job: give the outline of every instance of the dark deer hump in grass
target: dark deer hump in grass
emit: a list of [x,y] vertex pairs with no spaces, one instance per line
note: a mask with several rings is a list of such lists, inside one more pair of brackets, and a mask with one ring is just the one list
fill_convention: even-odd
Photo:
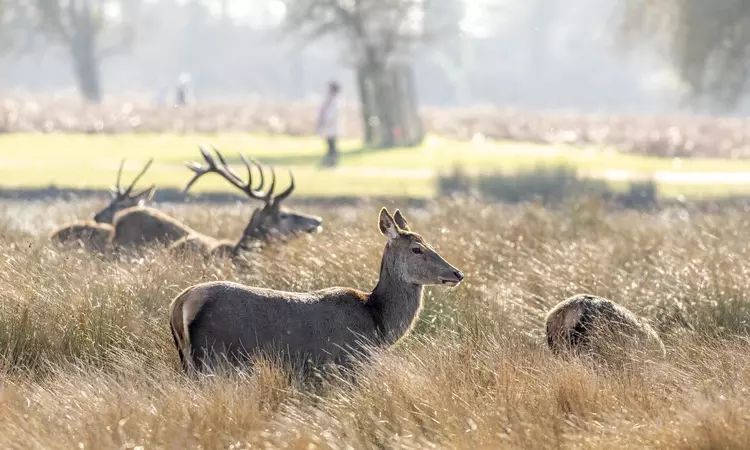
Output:
[[605,298],[586,294],[579,294],[562,301],[550,310],[546,317],[546,335],[548,347],[555,353],[569,352],[575,354],[587,354],[603,348],[610,344],[619,344],[626,343],[644,348],[656,347],[663,356],[664,352],[664,345],[657,333],[646,321],[623,306]]

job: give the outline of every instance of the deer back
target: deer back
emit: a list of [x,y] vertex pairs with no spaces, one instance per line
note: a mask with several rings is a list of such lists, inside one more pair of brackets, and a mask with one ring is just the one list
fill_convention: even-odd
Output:
[[114,229],[111,240],[112,245],[116,248],[131,248],[158,243],[169,244],[187,235],[194,233],[187,225],[153,208],[138,206],[121,211],[115,216]]
[[[174,337],[184,355],[192,355],[191,362],[200,366],[202,360],[219,350],[235,362],[242,361],[246,355],[266,351],[281,352],[294,359],[311,359],[317,362],[340,362],[351,352],[363,351],[368,342],[375,342],[377,338],[377,326],[366,303],[367,294],[352,289],[334,288],[305,293],[288,292],[245,286],[230,282],[207,282],[187,289],[174,300],[171,307],[171,321],[173,330],[182,329],[183,333]],[[206,342],[216,343],[212,346],[194,345]]]
[[88,251],[101,252],[106,252],[109,248],[109,241],[114,230],[112,225],[104,223],[99,223],[90,221],[77,221],[59,228],[52,232],[49,238],[53,242],[58,243],[69,244],[73,243],[81,246]]

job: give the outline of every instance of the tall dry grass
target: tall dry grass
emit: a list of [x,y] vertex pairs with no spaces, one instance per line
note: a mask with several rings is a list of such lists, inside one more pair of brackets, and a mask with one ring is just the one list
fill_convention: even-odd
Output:
[[[199,281],[225,279],[281,289],[306,290],[338,285],[373,287],[384,241],[375,228],[379,204],[310,210],[325,217],[325,232],[267,248],[238,267],[189,257],[176,261],[157,248],[135,257],[117,259],[49,248],[45,236],[54,226],[72,218],[88,216],[95,204],[6,204],[0,211],[0,448],[339,448],[652,448],[695,449],[746,448],[750,438],[750,299],[750,231],[747,213],[738,211],[699,215],[678,209],[649,214],[605,211],[593,202],[553,210],[530,206],[499,206],[464,200],[404,211],[412,226],[468,276],[457,289],[428,288],[425,309],[413,334],[363,368],[352,378],[329,378],[313,386],[266,360],[255,371],[193,380],[182,375],[167,324],[167,305],[180,290]],[[612,298],[651,319],[664,338],[669,355],[664,360],[632,358],[627,366],[595,366],[582,361],[553,358],[545,348],[542,327],[545,311],[566,296],[587,291]],[[226,238],[240,233],[250,210],[245,206],[160,206],[202,232]]]

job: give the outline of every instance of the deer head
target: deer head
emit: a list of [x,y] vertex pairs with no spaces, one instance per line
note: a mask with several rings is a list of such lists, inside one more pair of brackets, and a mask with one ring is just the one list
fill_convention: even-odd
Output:
[[[243,239],[264,239],[272,237],[282,237],[321,231],[322,218],[290,210],[282,206],[282,202],[290,196],[295,188],[293,174],[289,171],[290,181],[289,187],[278,195],[274,194],[276,183],[274,168],[270,167],[271,175],[270,187],[264,192],[265,175],[262,167],[255,161],[250,161],[244,154],[240,155],[246,169],[248,181],[246,183],[229,167],[221,154],[217,149],[213,148],[217,158],[214,158],[204,146],[198,146],[207,165],[205,167],[198,163],[186,163],[187,167],[195,173],[194,177],[187,183],[184,192],[188,191],[193,184],[202,176],[208,173],[217,173],[232,185],[241,191],[249,198],[262,201],[263,205],[255,210],[243,234]],[[253,187],[253,166],[259,171],[259,182],[257,187]]]
[[436,285],[457,286],[464,278],[464,274],[458,269],[445,260],[423,237],[411,231],[406,220],[398,209],[392,217],[386,208],[382,208],[379,217],[379,227],[382,234],[388,237],[383,259],[384,267],[390,275],[413,285]]
[[133,189],[141,177],[149,168],[153,161],[152,157],[141,171],[127,188],[123,190],[120,184],[122,172],[125,160],[121,160],[120,166],[117,175],[116,186],[110,190],[111,196],[111,202],[104,208],[95,214],[94,221],[102,223],[112,223],[116,213],[127,208],[143,204],[154,196],[155,188],[154,184],[144,190],[133,194]]

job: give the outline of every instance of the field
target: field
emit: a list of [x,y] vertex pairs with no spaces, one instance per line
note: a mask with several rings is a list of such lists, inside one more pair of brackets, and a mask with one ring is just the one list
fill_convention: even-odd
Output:
[[[456,288],[428,287],[424,311],[412,335],[359,370],[354,380],[329,379],[313,387],[267,362],[253,372],[191,380],[181,374],[167,323],[167,305],[180,290],[199,281],[225,279],[281,289],[307,290],[340,285],[372,288],[385,239],[377,232],[376,219],[380,204],[320,208],[305,206],[305,211],[324,216],[324,232],[267,247],[241,265],[192,259],[173,261],[163,249],[151,249],[136,257],[102,257],[49,247],[45,235],[57,225],[89,214],[100,204],[52,202],[4,203],[0,210],[0,381],[0,448],[277,448],[298,449],[387,448],[744,449],[750,441],[750,276],[750,230],[746,212],[730,210],[710,214],[678,209],[647,213],[606,210],[589,201],[555,211],[532,205],[508,206],[460,199],[429,202],[424,209],[401,207],[410,222],[447,259],[466,273],[466,281]],[[583,291],[611,297],[650,319],[666,342],[668,354],[664,361],[634,356],[621,365],[604,366],[552,357],[545,347],[542,324],[545,312],[558,301]],[[239,234],[251,211],[246,206],[164,205],[158,207],[205,233],[227,237]]]
[[[721,117],[686,115],[641,115],[583,114],[570,111],[533,111],[493,107],[453,108],[426,108],[420,110],[426,133],[463,141],[486,138],[496,141],[531,142],[549,144],[567,143],[612,148],[624,153],[669,158],[750,158],[750,146],[747,139],[750,125],[743,117]],[[146,99],[130,96],[110,97],[101,105],[83,104],[78,97],[41,95],[5,97],[0,104],[0,133],[58,133],[111,134],[147,133],[219,133],[234,132],[296,136],[310,135],[313,130],[318,104],[311,102],[277,102],[254,98],[236,98],[218,103],[203,101],[200,105],[180,108],[154,106]],[[361,117],[353,99],[345,99],[341,110],[342,134],[353,139],[361,136]]]
[[[200,159],[197,144],[216,145],[232,163],[239,163],[238,152],[278,167],[279,176],[286,182],[286,169],[293,169],[297,182],[296,195],[322,197],[349,196],[386,196],[428,198],[436,196],[438,176],[459,167],[471,172],[515,172],[539,165],[552,166],[567,165],[580,171],[582,176],[605,177],[608,169],[627,171],[633,176],[649,178],[660,173],[673,176],[688,175],[686,181],[672,180],[656,181],[662,194],[669,197],[720,195],[750,192],[750,175],[745,181],[731,182],[731,174],[743,176],[750,174],[750,161],[715,158],[664,158],[618,152],[597,146],[499,141],[461,141],[430,135],[421,147],[384,150],[362,148],[352,139],[343,141],[341,165],[332,171],[318,168],[324,152],[321,142],[315,138],[236,133],[206,134],[133,134],[97,135],[53,134],[0,134],[0,179],[3,187],[43,188],[52,185],[62,188],[86,188],[105,189],[112,185],[121,158],[126,158],[125,180],[132,179],[150,157],[156,162],[140,184],[156,183],[159,188],[182,188],[192,174],[181,163]],[[194,187],[194,191],[228,191],[228,185],[218,177],[207,177]],[[711,181],[700,177],[717,173],[730,175]]]
[[[240,262],[171,256],[163,247],[148,248],[136,255],[93,255],[79,249],[54,247],[46,238],[56,226],[93,215],[102,199],[0,201],[0,448],[193,448],[380,449],[384,448],[745,449],[750,439],[750,225],[745,208],[652,205],[642,210],[615,209],[601,197],[577,198],[578,181],[553,176],[520,180],[495,174],[561,164],[625,190],[624,183],[607,171],[617,169],[645,179],[656,178],[660,196],[708,196],[750,192],[748,126],[743,120],[690,117],[627,117],[489,110],[424,110],[427,138],[421,147],[386,150],[359,147],[356,110],[343,108],[346,130],[340,167],[320,169],[323,144],[309,134],[315,105],[257,103],[177,109],[116,102],[94,107],[64,100],[5,100],[0,106],[0,186],[1,190],[60,188],[103,189],[112,186],[120,159],[127,158],[123,181],[128,182],[151,156],[156,162],[138,185],[156,184],[161,190],[181,189],[191,176],[182,161],[199,159],[197,144],[214,144],[236,165],[238,151],[276,167],[282,186],[293,169],[298,188],[287,206],[324,217],[324,231],[287,242],[267,244]],[[169,303],[181,290],[200,281],[225,280],[284,290],[304,291],[342,285],[368,290],[375,285],[385,239],[377,230],[377,214],[382,204],[373,198],[392,198],[384,206],[401,208],[413,228],[467,276],[458,288],[427,287],[424,309],[411,335],[357,369],[354,376],[306,380],[269,361],[260,361],[255,369],[192,379],[182,374],[167,321]],[[603,361],[556,357],[547,350],[543,317],[554,304],[577,293],[597,294],[618,301],[649,320],[666,342],[667,358],[613,352]],[[210,236],[232,238],[242,233],[254,204],[156,203],[155,207]],[[491,187],[482,192],[541,189],[564,202],[488,203],[504,196],[442,196],[442,187],[457,167]],[[193,190],[233,192],[221,178],[208,176]],[[327,202],[308,201],[310,197],[329,197]]]

